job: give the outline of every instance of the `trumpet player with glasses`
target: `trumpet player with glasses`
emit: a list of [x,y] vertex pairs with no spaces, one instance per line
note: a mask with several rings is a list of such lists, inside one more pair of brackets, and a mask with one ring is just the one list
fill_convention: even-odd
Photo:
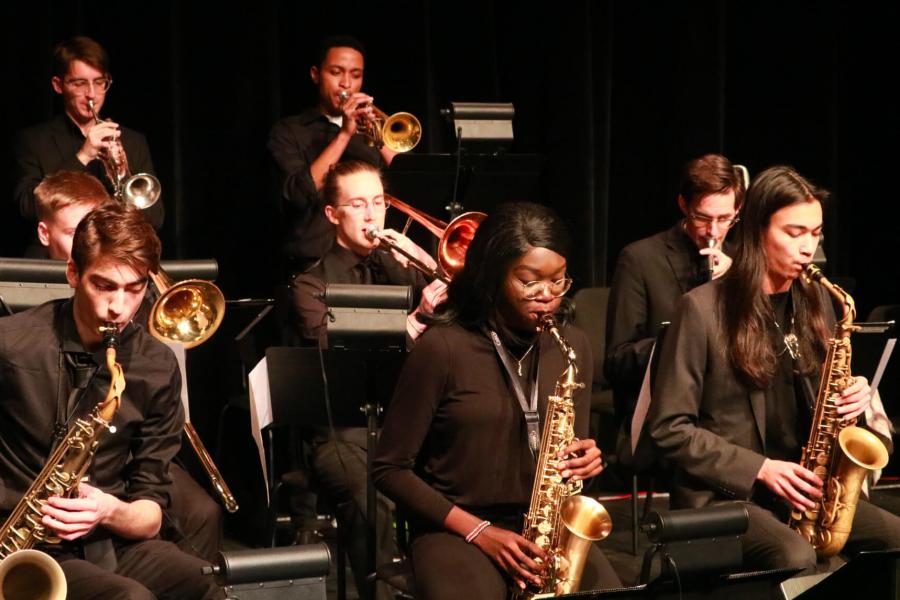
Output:
[[269,135],[268,148],[279,172],[279,196],[284,218],[283,257],[285,274],[289,276],[303,271],[325,254],[334,238],[334,230],[324,213],[324,203],[321,194],[330,167],[341,161],[353,160],[362,161],[382,170],[390,164],[396,152],[385,146],[377,148],[369,144],[361,126],[374,118],[373,98],[362,91],[365,65],[365,50],[358,40],[349,36],[332,36],[321,40],[309,75],[317,90],[317,104],[297,115],[285,117],[273,126]]
[[[736,231],[736,250],[732,266],[726,275],[683,295],[662,344],[646,425],[655,447],[674,469],[670,500],[672,508],[697,508],[724,502],[741,502],[749,512],[749,528],[742,538],[745,569],[799,568],[808,574],[829,567],[828,559],[842,549],[831,543],[841,539],[844,553],[900,547],[900,518],[872,504],[858,491],[865,469],[846,469],[838,458],[842,453],[871,468],[887,461],[887,448],[873,433],[849,425],[869,408],[872,392],[865,377],[853,374],[849,354],[854,309],[851,298],[826,281],[811,263],[823,229],[823,205],[829,194],[788,166],[774,166],[760,173],[750,184]],[[836,319],[834,304],[840,305],[841,320]],[[844,493],[856,489],[856,498]],[[844,445],[848,431],[854,436]],[[816,526],[799,525],[809,520]]]
[[[387,413],[376,455],[373,479],[378,488],[401,507],[409,521],[412,561],[416,579],[416,597],[424,600],[469,598],[504,600],[511,588],[518,592],[540,586],[552,563],[540,542],[523,536],[525,513],[535,513],[533,489],[547,481],[577,484],[602,472],[601,453],[593,439],[588,439],[590,388],[568,386],[575,415],[558,449],[543,457],[542,431],[552,419],[547,407],[560,389],[561,374],[574,367],[576,382],[591,382],[592,359],[586,334],[565,323],[563,297],[573,284],[566,271],[570,241],[560,218],[545,205],[518,203],[498,206],[478,227],[461,271],[450,282],[447,299],[425,320],[429,325],[405,363]],[[618,578],[598,546],[590,545],[580,583],[583,590],[621,585]],[[543,321],[553,314],[571,351],[564,357]],[[547,464],[546,472],[538,472],[537,464]],[[560,532],[539,529],[551,537]],[[552,506],[547,521],[554,521]]]
[[[109,172],[112,161],[134,173],[154,174],[154,169],[147,141],[144,135],[108,119],[99,118],[113,83],[107,51],[93,39],[83,36],[75,36],[59,43],[53,48],[51,87],[62,100],[63,111],[51,120],[29,127],[20,132],[14,149],[17,181],[14,195],[21,215],[32,222],[37,220],[34,190],[44,177],[62,170],[87,172],[102,181],[112,195],[118,182],[112,180]],[[164,223],[164,209],[161,202],[155,202],[143,211],[149,221],[158,231]]]

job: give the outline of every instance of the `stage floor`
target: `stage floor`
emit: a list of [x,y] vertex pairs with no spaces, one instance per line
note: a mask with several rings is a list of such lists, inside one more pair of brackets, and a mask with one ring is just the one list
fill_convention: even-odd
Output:
[[[630,507],[630,500],[628,496],[615,496],[608,494],[599,493],[602,502],[611,515],[614,524],[613,533],[600,544],[625,586],[637,583],[644,554],[649,545],[645,536],[639,533],[637,553],[632,554],[632,541]],[[876,489],[871,497],[875,503],[896,514],[900,514],[900,489],[894,489],[893,485],[887,485],[888,489]],[[327,587],[327,599],[333,600],[337,599],[337,575],[334,568],[328,578]],[[349,567],[346,572],[347,592],[347,600],[355,600],[359,599]],[[656,510],[665,510],[668,505],[668,497],[664,494],[654,495],[651,509]],[[225,550],[240,549],[246,547],[232,540],[226,539]],[[333,541],[326,531],[326,540],[332,547],[333,556],[335,551]],[[643,510],[644,499],[642,492],[638,505],[639,512]]]

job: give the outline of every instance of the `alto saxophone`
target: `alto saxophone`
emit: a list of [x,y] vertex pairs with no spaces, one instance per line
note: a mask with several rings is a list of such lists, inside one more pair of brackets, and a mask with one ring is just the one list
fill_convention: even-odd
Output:
[[115,324],[110,323],[100,329],[104,336],[107,366],[111,374],[111,384],[106,398],[95,406],[90,415],[75,422],[50,456],[43,468],[0,529],[0,596],[12,600],[19,598],[45,598],[49,600],[64,599],[66,595],[66,581],[60,565],[45,553],[31,549],[38,543],[58,544],[61,539],[43,525],[41,508],[51,496],[72,497],[92,461],[103,432],[110,428],[111,421],[120,405],[125,383],[122,367],[116,362],[117,330]]
[[541,320],[543,329],[551,335],[566,361],[566,369],[557,380],[554,393],[549,397],[538,456],[535,481],[522,535],[543,549],[548,555],[540,589],[514,590],[513,596],[518,599],[544,598],[572,592],[578,590],[588,551],[592,543],[608,537],[612,527],[611,519],[603,506],[595,500],[581,495],[583,481],[564,480],[556,467],[559,461],[558,454],[574,440],[574,423],[575,419],[573,397],[576,390],[585,385],[577,381],[576,353],[562,336],[552,315],[544,315]]
[[819,558],[827,558],[840,552],[849,537],[859,495],[869,471],[883,468],[888,463],[888,452],[881,440],[868,430],[855,426],[856,419],[845,420],[837,412],[837,402],[842,391],[853,383],[850,368],[852,350],[850,336],[858,327],[853,324],[856,313],[854,299],[840,287],[829,281],[816,266],[811,263],[802,274],[806,282],[817,281],[843,306],[843,316],[835,325],[833,338],[828,341],[828,348],[822,371],[808,443],[803,449],[800,464],[817,475],[823,482],[823,496],[813,509],[792,512],[788,524],[813,545]]

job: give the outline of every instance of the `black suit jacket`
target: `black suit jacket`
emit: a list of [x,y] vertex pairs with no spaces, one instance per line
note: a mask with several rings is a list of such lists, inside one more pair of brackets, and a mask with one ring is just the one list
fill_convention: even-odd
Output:
[[[719,280],[699,287],[683,296],[663,343],[652,390],[653,400],[650,405],[646,426],[658,450],[675,467],[674,480],[670,488],[672,508],[696,508],[724,499],[750,499],[757,474],[765,459],[766,419],[765,390],[749,387],[738,380],[728,355],[721,316],[720,297],[723,289]],[[825,301],[826,325],[832,330],[834,315],[830,301]]]
[[[108,179],[101,161],[95,160],[84,166],[75,156],[84,141],[84,135],[66,114],[60,114],[49,121],[32,126],[20,132],[14,150],[16,165],[16,179],[15,198],[21,215],[32,222],[37,220],[33,190],[45,176],[64,170],[82,171],[96,176],[112,193],[112,183]],[[146,138],[140,133],[122,126],[121,139],[131,172],[155,174]],[[164,211],[162,200],[143,211],[149,222],[158,230],[163,225]]]
[[[604,363],[604,374],[612,386],[617,419],[624,428],[621,442],[627,441],[629,425],[652,348],[662,322],[672,320],[680,297],[700,283],[697,266],[701,263],[696,245],[685,235],[680,221],[670,229],[628,245],[620,253],[612,282],[607,317],[606,340],[606,355]],[[623,453],[625,444],[619,443],[619,454]]]

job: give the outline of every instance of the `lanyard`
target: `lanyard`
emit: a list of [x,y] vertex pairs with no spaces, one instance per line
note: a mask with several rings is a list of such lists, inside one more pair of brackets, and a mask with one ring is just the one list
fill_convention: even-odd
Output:
[[498,335],[491,329],[490,336],[496,351],[508,374],[516,397],[524,415],[526,423],[529,448],[533,456],[537,456],[540,441],[538,407],[538,371],[540,355],[539,340],[537,343],[536,356],[532,358],[529,376],[532,385],[530,401],[526,399],[525,394],[513,363],[512,357],[502,344]]

